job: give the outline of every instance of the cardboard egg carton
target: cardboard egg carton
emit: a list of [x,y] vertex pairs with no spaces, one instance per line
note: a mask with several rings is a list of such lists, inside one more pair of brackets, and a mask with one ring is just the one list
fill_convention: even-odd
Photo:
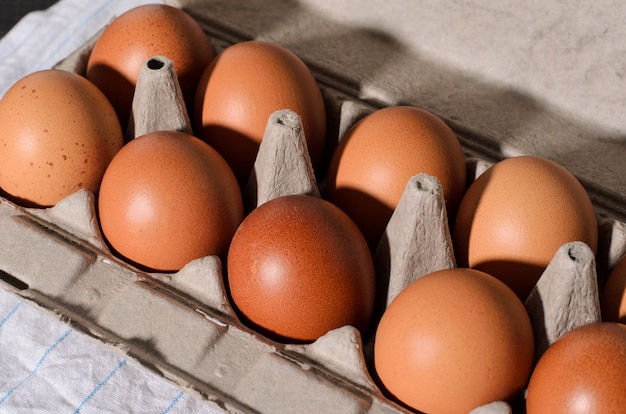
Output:
[[[242,324],[230,304],[223,282],[223,271],[219,259],[210,256],[194,260],[175,274],[141,272],[113,255],[105,244],[97,220],[94,195],[82,189],[48,209],[27,209],[0,198],[0,285],[47,311],[156,372],[220,410],[229,413],[379,413],[398,414],[411,412],[382,393],[372,372],[372,337],[364,337],[350,325],[334,330],[310,344],[287,344],[271,341]],[[554,340],[573,327],[600,319],[598,293],[611,267],[626,251],[626,224],[604,207],[599,208],[600,242],[596,258],[583,243],[570,243],[560,249],[526,302],[535,329],[537,356]],[[411,178],[374,256],[378,281],[383,280],[377,315],[412,280],[433,271],[455,266],[441,187],[434,178],[421,174]],[[308,158],[299,117],[291,111],[278,111],[270,117],[255,167],[244,196],[248,210],[276,196],[296,193],[321,194]],[[144,65],[133,108],[133,121],[127,133],[131,138],[156,129],[191,130],[176,82],[172,82],[172,69],[166,58],[154,57],[163,65]],[[347,128],[377,107],[352,96],[333,82],[321,83],[328,113],[330,142],[336,144]],[[467,164],[470,180],[475,179],[495,161],[492,155],[468,146]],[[84,74],[86,60],[97,35],[57,67]],[[473,414],[516,412],[519,408],[500,401],[474,409]],[[217,51],[236,40],[234,31],[219,32],[214,29],[208,33]],[[156,93],[169,116],[152,117],[150,109]],[[463,142],[472,140],[456,130]],[[274,175],[275,171],[289,171],[287,175]],[[163,84],[173,85],[174,89],[162,89]]]

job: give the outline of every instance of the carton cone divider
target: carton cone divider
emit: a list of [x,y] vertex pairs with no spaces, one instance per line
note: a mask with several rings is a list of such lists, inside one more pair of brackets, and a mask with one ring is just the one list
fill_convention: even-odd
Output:
[[574,328],[601,320],[600,306],[594,255],[590,248],[583,242],[571,242],[563,245],[557,251],[525,302],[526,307],[531,319],[535,335],[535,358],[538,360],[546,349],[560,337]]
[[249,211],[274,198],[287,195],[304,194],[320,197],[319,189],[316,181],[307,146],[301,119],[292,109],[276,110],[269,118],[250,177],[244,192],[244,208]]
[[133,99],[132,107],[125,139],[129,140],[153,131],[178,131],[193,134],[190,121],[174,66],[173,62],[165,56],[154,56],[144,62],[139,73]]
[[409,180],[397,206],[388,223],[385,231],[374,253],[374,259],[378,281],[388,282],[388,286],[381,286],[379,292],[386,292],[386,306],[407,286],[413,281],[434,271],[456,267],[442,187],[436,178],[426,174],[417,174]]

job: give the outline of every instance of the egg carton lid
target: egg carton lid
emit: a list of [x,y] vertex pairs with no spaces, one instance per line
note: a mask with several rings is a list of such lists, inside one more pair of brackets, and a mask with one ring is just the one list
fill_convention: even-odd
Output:
[[[579,178],[597,206],[626,220],[626,147],[624,139],[626,120],[622,115],[626,106],[624,67],[614,59],[625,54],[623,39],[626,33],[616,8],[626,12],[624,4],[612,0],[607,8],[580,0],[569,4],[541,3],[522,7],[511,3],[481,8],[475,5],[449,1],[416,4],[409,0],[391,2],[374,0],[365,7],[359,1],[252,1],[166,0],[165,3],[181,7],[193,16],[212,37],[224,39],[229,43],[252,39],[269,40],[286,46],[306,62],[321,83],[342,91],[354,99],[368,102],[377,107],[402,104],[420,106],[440,116],[456,131],[464,146],[474,149],[492,160],[519,155],[540,155],[561,164]],[[580,18],[594,14],[594,19]]]

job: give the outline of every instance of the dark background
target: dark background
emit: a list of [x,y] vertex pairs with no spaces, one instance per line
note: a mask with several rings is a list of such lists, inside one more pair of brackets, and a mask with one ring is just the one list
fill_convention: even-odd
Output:
[[58,1],[56,0],[0,0],[0,37],[4,36],[24,15],[31,11],[45,9]]

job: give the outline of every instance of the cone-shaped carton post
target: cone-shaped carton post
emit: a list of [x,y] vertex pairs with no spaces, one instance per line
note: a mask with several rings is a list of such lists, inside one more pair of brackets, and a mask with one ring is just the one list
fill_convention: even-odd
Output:
[[126,137],[127,141],[153,131],[178,131],[192,134],[191,125],[173,63],[169,58],[162,56],[154,56],[146,61],[141,67],[136,85]]
[[[380,286],[378,292],[386,292],[386,306],[411,282],[429,273],[439,270],[456,267],[442,187],[436,178],[426,174],[417,174],[410,179],[377,247],[374,258],[376,268],[377,280],[384,285]],[[389,286],[384,286],[387,281]]]
[[244,194],[245,210],[250,211],[256,207],[274,198],[287,195],[306,194],[319,197],[320,193],[316,181],[310,158],[300,117],[293,111],[287,109],[275,111],[269,118],[265,132],[258,151],[254,166]]
[[530,316],[535,334],[535,358],[539,359],[545,350],[562,335],[573,329],[583,325],[601,321],[601,316],[594,254],[584,242],[572,242],[563,245],[558,250],[526,300],[525,305]]

